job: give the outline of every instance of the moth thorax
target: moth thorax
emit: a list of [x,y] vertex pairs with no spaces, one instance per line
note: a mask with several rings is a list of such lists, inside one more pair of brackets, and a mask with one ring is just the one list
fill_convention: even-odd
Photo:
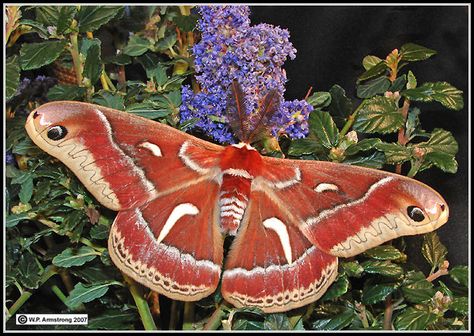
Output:
[[250,190],[250,180],[242,177],[228,175],[224,175],[219,199],[220,217],[220,228],[222,233],[232,235],[236,235],[242,221],[248,202],[248,197]]

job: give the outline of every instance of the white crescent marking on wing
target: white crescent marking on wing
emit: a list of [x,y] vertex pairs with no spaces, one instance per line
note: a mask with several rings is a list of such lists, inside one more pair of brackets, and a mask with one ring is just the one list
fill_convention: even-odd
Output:
[[199,213],[199,209],[191,203],[183,203],[176,206],[172,211],[170,215],[166,221],[156,241],[158,245],[168,234],[172,228],[180,218],[186,215],[196,215]]
[[153,143],[147,142],[145,142],[139,145],[139,146],[147,149],[151,151],[151,152],[154,156],[161,157],[163,156],[161,150],[159,146]]
[[285,257],[289,265],[292,263],[292,255],[290,242],[288,232],[286,226],[282,221],[275,217],[271,217],[263,221],[264,227],[272,230],[276,232],[280,240],[280,242],[284,251]]
[[326,191],[338,191],[339,189],[337,185],[329,183],[320,183],[313,189],[317,192],[320,193]]

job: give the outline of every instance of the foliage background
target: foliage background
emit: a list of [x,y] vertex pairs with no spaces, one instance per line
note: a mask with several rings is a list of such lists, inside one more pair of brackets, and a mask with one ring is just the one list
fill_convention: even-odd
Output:
[[[219,294],[195,305],[184,304],[160,297],[157,306],[157,298],[135,284],[125,281],[110,263],[104,248],[108,229],[114,214],[98,206],[71,173],[32,146],[25,136],[23,128],[25,113],[46,98],[46,90],[38,97],[26,94],[9,102],[7,113],[12,113],[15,117],[7,120],[7,148],[15,153],[18,170],[7,165],[7,306],[11,311],[18,306],[20,312],[89,312],[91,319],[90,329],[140,329],[144,327],[199,329],[203,327],[243,329],[377,329],[390,326],[392,321],[397,329],[462,329],[466,327],[467,303],[466,299],[467,271],[462,253],[467,256],[467,249],[459,250],[468,236],[461,234],[454,243],[450,237],[430,235],[397,240],[393,247],[385,246],[344,264],[340,270],[340,276],[327,295],[316,304],[285,314],[263,314],[252,309],[233,310],[222,304]],[[171,50],[177,41],[170,37],[176,24],[186,31],[193,20],[177,19],[183,14],[175,8],[161,10],[162,19],[151,25],[151,34],[161,34],[153,48],[167,69],[168,78],[163,77],[163,70],[156,71],[156,59],[149,63],[139,57],[150,50],[140,51],[142,40],[128,41],[128,29],[136,31],[143,29],[136,21],[124,21],[122,9],[97,10],[93,15],[75,14],[79,22],[95,17],[101,20],[88,20],[86,29],[79,28],[79,41],[85,38],[88,30],[93,30],[92,43],[81,44],[84,72],[88,78],[94,78],[95,89],[87,82],[69,91],[57,84],[47,94],[48,99],[80,99],[148,115],[177,127],[187,128],[179,123],[177,108],[180,101],[176,91],[189,73],[179,67],[178,60],[188,60],[184,47]],[[384,57],[394,48],[409,42],[416,42],[430,47],[422,36],[404,35],[407,19],[415,28],[424,27],[426,33],[437,31],[428,20],[415,24],[407,8],[394,7],[375,10],[343,8],[254,7],[252,22],[262,21],[289,28],[298,53],[296,60],[303,63],[292,69],[292,61],[285,64],[289,78],[287,98],[303,98],[310,84],[315,86],[315,91],[328,92],[334,83],[342,85],[351,99],[356,96],[355,80],[364,71],[359,62],[368,54]],[[466,192],[457,192],[453,185],[463,187],[456,176],[431,169],[419,175],[421,180],[427,182],[432,175],[438,176],[431,184],[445,196],[453,214],[448,225],[441,229],[452,233],[452,226],[465,228],[466,219],[458,216],[467,210]],[[446,61],[451,51],[441,48],[440,55],[412,67],[420,84],[426,81],[447,81],[465,92],[466,77],[443,73],[440,69],[452,69],[466,64],[465,57],[453,67]],[[455,118],[467,118],[466,105],[462,111],[449,111],[434,102],[423,106],[422,126],[429,130],[438,127],[455,131],[468,125]],[[18,41],[9,47],[7,56],[19,54],[23,77],[34,79],[37,75],[53,75],[50,65],[29,67],[22,59],[28,44],[41,41],[33,34],[22,35]],[[455,30],[446,41],[455,44],[452,50],[466,56],[455,42],[465,31],[442,8],[438,21],[453,23],[442,27]],[[127,94],[121,98],[111,89],[110,82],[121,89],[116,80],[124,64],[127,70]],[[121,47],[128,51],[129,59],[114,57],[107,48],[113,36],[122,38]],[[349,39],[350,32],[361,32],[353,27],[364,27],[364,32],[371,31],[366,22],[372,22],[378,28],[369,39],[369,33]],[[448,259],[451,263],[449,276],[435,282],[438,276],[445,275],[446,241],[450,242]],[[460,168],[466,170],[466,141],[461,145]],[[144,106],[134,100],[137,92],[154,104]],[[149,304],[154,323],[137,314],[148,310]],[[30,21],[25,23],[45,35],[53,35]],[[394,308],[389,323],[384,323],[387,305]],[[64,24],[60,30],[73,41],[73,35]],[[101,73],[97,57],[110,68]],[[19,200],[31,201],[33,211],[20,204]],[[336,63],[332,68],[324,64],[327,58]],[[42,86],[48,88],[55,84],[40,80]],[[344,22],[338,29],[328,22]],[[100,48],[96,48],[93,38],[103,42]],[[11,318],[6,327],[16,328]],[[61,15],[69,17],[67,8]],[[425,9],[418,10],[418,14],[426,14]],[[308,24],[294,27],[295,22]],[[9,57],[7,71],[12,68]],[[432,64],[436,66],[417,72]],[[314,54],[308,53],[307,44]]]

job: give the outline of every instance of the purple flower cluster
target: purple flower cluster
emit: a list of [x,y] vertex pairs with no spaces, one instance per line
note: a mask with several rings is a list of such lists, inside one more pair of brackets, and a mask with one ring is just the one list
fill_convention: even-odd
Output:
[[[250,113],[258,108],[258,103],[269,90],[276,89],[281,102],[285,91],[286,74],[282,67],[287,58],[294,59],[296,50],[289,40],[289,32],[285,29],[267,24],[251,26],[249,18],[250,11],[248,6],[197,6],[201,17],[197,25],[202,34],[202,40],[193,47],[195,62],[196,78],[202,91],[194,93],[188,85],[182,88],[181,121],[197,118],[195,126],[202,129],[216,140],[223,143],[233,143],[234,139],[230,128],[226,123],[225,111],[230,83],[236,78],[240,84],[245,97],[246,112]],[[286,133],[292,138],[302,138],[308,133],[307,119],[313,107],[305,101],[282,101],[270,124],[279,126],[272,130],[275,135]]]

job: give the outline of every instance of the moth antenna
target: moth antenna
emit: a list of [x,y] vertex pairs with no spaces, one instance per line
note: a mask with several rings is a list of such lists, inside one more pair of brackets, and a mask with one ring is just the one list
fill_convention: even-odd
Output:
[[261,139],[263,135],[268,134],[272,125],[270,123],[272,117],[277,110],[280,102],[280,98],[276,89],[272,89],[266,93],[266,94],[260,102],[259,107],[255,113],[253,117],[254,120],[252,130],[250,134],[247,139],[249,143],[257,141]]
[[248,136],[248,118],[245,107],[244,100],[244,95],[241,87],[237,80],[233,80],[231,84],[231,88],[227,104],[227,109],[226,114],[230,125],[234,133],[241,141],[245,141]]

